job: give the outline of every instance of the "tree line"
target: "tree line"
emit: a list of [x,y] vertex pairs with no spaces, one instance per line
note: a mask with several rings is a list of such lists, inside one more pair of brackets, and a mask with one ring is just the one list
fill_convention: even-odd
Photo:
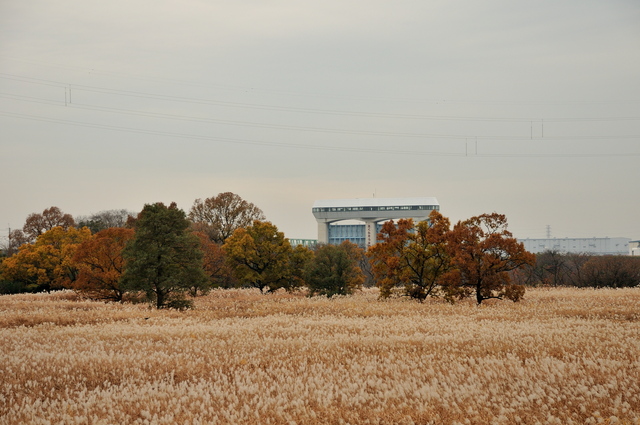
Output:
[[59,289],[72,289],[94,299],[118,301],[147,301],[159,308],[186,308],[192,305],[192,297],[205,294],[213,288],[257,287],[261,292],[306,290],[309,295],[349,295],[367,282],[379,286],[381,297],[406,296],[422,301],[429,297],[441,297],[451,302],[473,296],[478,304],[492,298],[518,301],[524,295],[525,285],[533,284],[541,269],[535,256],[524,249],[507,229],[506,216],[494,213],[477,216],[451,226],[449,219],[434,210],[427,221],[415,223],[410,219],[385,222],[378,236],[378,242],[365,251],[348,240],[339,245],[321,245],[311,249],[301,246],[292,246],[275,225],[267,221],[262,210],[233,193],[227,192],[203,200],[197,199],[187,214],[174,203],[167,206],[162,203],[148,204],[137,214],[122,210],[111,210],[75,219],[55,206],[28,216],[22,230],[11,230],[0,268],[0,293],[48,291]]
[[612,255],[592,255],[581,253],[565,253],[554,250],[549,250],[542,253],[537,254],[535,264],[519,270],[512,278],[520,284],[530,286],[570,286],[590,288],[601,288],[608,287],[612,288],[633,287],[640,285],[640,257],[636,256]]

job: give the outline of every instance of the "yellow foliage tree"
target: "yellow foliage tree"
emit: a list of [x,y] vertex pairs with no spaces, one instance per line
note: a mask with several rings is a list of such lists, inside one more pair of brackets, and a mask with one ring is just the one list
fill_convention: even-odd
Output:
[[[252,226],[237,229],[226,241],[222,248],[226,256],[227,262],[232,269],[236,278],[243,284],[257,288],[262,292],[266,289],[271,292],[281,288],[291,290],[303,284],[301,263],[309,253],[303,249],[293,249],[283,233],[278,231],[277,227],[271,223],[255,220]],[[293,264],[298,264],[294,268]]]
[[91,237],[91,231],[86,228],[78,229],[73,227],[65,228],[57,226],[40,235],[33,244],[26,244],[21,246],[18,253],[4,260],[2,264],[2,275],[4,279],[23,283],[29,289],[33,291],[49,291],[53,289],[71,288],[73,282],[76,278],[78,270],[73,261],[73,257],[79,244]]

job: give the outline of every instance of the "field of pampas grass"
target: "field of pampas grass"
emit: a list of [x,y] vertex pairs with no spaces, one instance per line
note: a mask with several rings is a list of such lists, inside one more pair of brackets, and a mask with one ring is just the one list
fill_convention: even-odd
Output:
[[478,307],[468,301],[452,305],[433,299],[422,304],[404,299],[378,300],[376,290],[368,289],[352,297],[330,299],[283,293],[263,295],[254,290],[219,290],[195,300],[194,311],[154,310],[140,304],[108,304],[83,300],[71,292],[0,296],[0,424],[31,424],[459,424],[640,424],[640,289],[602,290],[560,289],[530,289],[521,303],[494,301]]

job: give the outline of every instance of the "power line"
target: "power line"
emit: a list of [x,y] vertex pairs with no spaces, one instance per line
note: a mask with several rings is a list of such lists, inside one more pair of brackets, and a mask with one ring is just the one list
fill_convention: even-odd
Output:
[[188,139],[229,143],[293,148],[301,149],[324,150],[354,152],[391,154],[429,155],[446,156],[461,156],[457,153],[439,152],[410,151],[406,150],[349,148],[342,146],[319,146],[279,142],[273,142],[231,138],[204,136],[182,133],[134,128],[91,123],[69,120],[55,119],[44,117],[0,111],[0,116],[4,116],[74,126],[92,128],[151,135],[174,137]]
[[[472,137],[467,135],[413,133],[355,130],[302,126],[262,123],[246,121],[230,120],[224,120],[212,118],[173,114],[108,107],[79,103],[69,104],[51,100],[19,95],[0,93],[0,97],[17,100],[59,106],[63,106],[75,109],[79,109],[120,114],[131,116],[139,116],[152,118],[178,120],[179,121],[198,122],[245,127],[290,130],[323,133],[346,134],[376,136],[397,137],[451,139],[460,140],[466,137]],[[513,136],[481,136],[479,138],[513,140],[525,140],[525,137]]]
[[[379,113],[374,112],[338,110],[294,107],[236,102],[220,101],[211,99],[169,95],[116,89],[87,85],[73,84],[74,90],[104,94],[186,103],[212,105],[248,109],[269,110],[285,112],[306,113],[325,115],[354,116],[380,118],[386,118],[416,120],[470,121],[497,122],[540,122],[543,120],[520,117],[484,117],[462,116],[446,116],[411,114]],[[640,116],[629,116],[625,117],[588,117],[566,118],[546,118],[547,122],[570,122],[593,121],[631,121],[640,120]],[[55,81],[15,75],[14,74],[0,73],[0,78],[64,88],[68,88],[70,84]]]
[[552,101],[518,100],[446,99],[439,98],[423,99],[396,97],[367,96],[331,95],[283,90],[267,89],[253,86],[231,85],[217,84],[209,82],[204,83],[178,79],[147,75],[140,75],[109,71],[93,68],[76,67],[41,61],[10,57],[5,56],[2,58],[11,60],[69,70],[78,71],[91,74],[108,76],[133,80],[149,81],[196,87],[207,87],[226,90],[249,92],[256,92],[301,97],[365,100],[393,101],[411,103],[461,104],[528,105],[569,105],[592,104],[633,104],[640,103],[640,100],[558,100]]
[[[430,152],[410,150],[386,149],[356,148],[333,146],[324,146],[297,144],[293,143],[260,141],[255,140],[217,137],[204,136],[182,133],[152,130],[82,122],[80,121],[66,120],[0,111],[0,116],[2,116],[60,124],[81,127],[94,128],[124,132],[197,140],[251,145],[268,146],[288,148],[366,153],[408,155],[427,156],[465,156],[465,152],[458,153],[454,152]],[[590,157],[619,157],[640,156],[640,153],[610,153],[584,154],[573,153],[563,154],[554,153],[550,154],[476,154],[477,157],[577,157],[585,158]]]
[[[144,111],[109,107],[80,103],[66,102],[66,91],[65,94],[65,102],[56,101],[28,96],[0,93],[1,98],[58,106],[64,106],[69,108],[121,114],[129,116],[138,116],[150,118],[167,119],[181,121],[206,123],[255,128],[264,128],[319,133],[396,137],[432,139],[443,139],[460,140],[472,137],[483,140],[494,140],[517,141],[533,139],[533,133],[531,137],[521,136],[478,136],[455,134],[409,133],[343,129],[275,124],[233,120],[224,120],[212,118]],[[587,136],[557,136],[544,138],[545,142],[574,140],[578,139],[587,140],[640,139],[640,135],[609,135],[597,136],[589,135]],[[540,139],[535,138],[538,142]]]

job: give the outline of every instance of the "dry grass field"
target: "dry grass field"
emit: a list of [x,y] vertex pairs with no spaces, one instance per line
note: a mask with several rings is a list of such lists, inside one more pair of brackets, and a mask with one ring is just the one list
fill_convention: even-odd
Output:
[[151,310],[144,305],[110,304],[80,300],[72,292],[0,296],[0,417],[1,424],[506,424],[640,424],[640,289],[607,290],[531,289],[522,302],[488,302],[479,308],[467,301],[452,305],[433,299],[421,304],[401,299],[378,301],[375,290],[366,290],[353,297],[329,300],[284,293],[261,295],[255,290],[221,290],[196,300],[196,309],[184,312]]

